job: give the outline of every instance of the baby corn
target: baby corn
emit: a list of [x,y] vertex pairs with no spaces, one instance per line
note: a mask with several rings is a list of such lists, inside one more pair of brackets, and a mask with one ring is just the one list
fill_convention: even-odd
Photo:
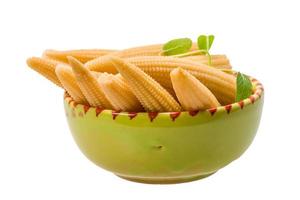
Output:
[[175,68],[177,69],[172,70],[170,74],[171,79],[174,90],[179,101],[184,110],[190,111],[193,110],[203,110],[219,106],[220,105],[217,99],[216,98],[207,87],[202,84],[201,82],[188,72],[180,68]]
[[99,76],[98,80],[102,88],[105,95],[111,103],[113,107],[114,110],[127,111],[142,111],[143,109],[140,103],[136,97],[132,92],[123,78],[120,74],[116,75],[109,74],[105,73],[103,73]]
[[27,65],[31,68],[39,73],[49,80],[55,84],[60,87],[62,87],[62,85],[56,75],[55,70],[57,64],[59,64],[59,62],[49,59],[36,57],[32,57],[27,59]]
[[71,56],[84,63],[88,61],[96,58],[110,53],[115,52],[115,50],[99,49],[84,49],[80,50],[70,50],[64,51],[52,50],[48,50],[44,51],[43,56],[47,58],[49,58],[63,62],[68,63],[68,61],[67,57],[70,56]]
[[[163,51],[163,44],[156,44],[154,45],[149,45],[136,47],[127,49],[111,54],[111,55],[116,56],[123,58],[126,58],[140,56],[159,56]],[[194,50],[198,48],[196,43],[193,43],[193,44],[190,51]]]
[[71,57],[68,56],[68,60],[70,64],[71,65],[77,81],[77,83],[82,92],[90,105],[96,107],[100,107],[108,109],[111,109],[112,107],[111,103],[108,101],[101,88],[98,82],[96,77],[77,60],[75,58]]
[[202,82],[217,98],[221,104],[228,104],[234,102],[235,99],[236,87],[235,77],[229,74],[225,73],[220,70],[208,66],[204,64],[183,59],[166,56],[146,56],[142,57],[138,57],[128,58],[127,61],[137,66],[152,77],[163,86],[169,89],[172,85],[170,78],[170,73],[174,68],[180,67],[185,70],[189,72]]
[[180,111],[181,109],[180,105],[176,101],[163,87],[148,75],[146,74],[140,69],[134,65],[123,60],[117,57],[111,57],[112,64],[116,67],[119,72],[124,78],[128,84],[132,91],[139,100],[143,106],[146,111],[155,111],[159,112],[170,111]]
[[76,81],[76,79],[73,72],[71,67],[65,64],[58,64],[55,71],[57,76],[61,83],[64,88],[68,93],[74,100],[74,101],[78,103],[86,104],[88,103],[86,99],[80,89]]

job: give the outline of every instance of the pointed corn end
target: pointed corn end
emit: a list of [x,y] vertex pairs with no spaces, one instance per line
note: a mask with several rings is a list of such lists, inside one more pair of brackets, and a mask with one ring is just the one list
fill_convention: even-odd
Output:
[[55,73],[58,74],[59,73],[70,69],[70,66],[65,64],[57,64],[55,69]]
[[82,65],[82,63],[75,58],[71,56],[67,56],[67,57],[69,64],[74,65]]
[[37,57],[31,57],[27,59],[26,62],[29,67],[31,67],[33,60],[37,59],[35,58]]
[[40,67],[42,65],[55,65],[56,63],[48,59],[39,57],[31,57],[27,59],[26,62],[29,67],[32,68]]
[[185,69],[184,71],[183,69],[179,67],[174,69],[170,72],[170,76],[172,77],[173,76],[182,77],[186,75]]
[[119,70],[126,66],[126,62],[122,59],[120,57],[114,56],[108,56],[109,61],[112,63],[115,68]]
[[71,56],[67,56],[68,62],[71,66],[74,72],[81,73],[81,72],[85,72],[87,70],[81,62],[75,58]]
[[117,71],[121,74],[128,70],[129,69],[136,71],[143,71],[141,70],[133,64],[119,57],[115,56],[109,56],[109,60],[114,67],[115,67]]

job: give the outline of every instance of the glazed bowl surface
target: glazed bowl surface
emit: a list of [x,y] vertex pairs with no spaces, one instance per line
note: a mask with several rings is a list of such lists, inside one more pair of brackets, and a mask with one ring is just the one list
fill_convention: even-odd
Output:
[[72,134],[77,144],[86,157],[99,166],[125,179],[138,182],[151,183],[174,183],[185,182],[200,179],[214,173],[242,155],[252,142],[259,126],[263,105],[263,85],[255,79],[251,78],[255,91],[250,97],[242,101],[204,111],[159,113],[153,112],[148,113],[120,112],[76,104],[69,95],[65,93],[64,103],[67,120]]

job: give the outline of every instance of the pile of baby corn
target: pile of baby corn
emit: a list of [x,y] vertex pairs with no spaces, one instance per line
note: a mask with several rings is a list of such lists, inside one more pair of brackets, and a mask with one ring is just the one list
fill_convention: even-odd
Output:
[[[42,75],[58,86],[62,88],[72,97],[75,102],[105,109],[118,110],[116,111],[155,112],[182,111],[203,110],[235,102],[236,88],[236,77],[233,75],[224,71],[231,69],[229,61],[225,55],[212,55],[209,67],[209,60],[207,55],[193,55],[180,58],[175,56],[165,56],[161,55],[162,49],[162,44],[137,47],[118,51],[113,50],[99,49],[73,50],[66,51],[48,50],[44,51],[42,57],[32,57],[27,60],[28,66]],[[190,51],[196,48],[194,44]]]

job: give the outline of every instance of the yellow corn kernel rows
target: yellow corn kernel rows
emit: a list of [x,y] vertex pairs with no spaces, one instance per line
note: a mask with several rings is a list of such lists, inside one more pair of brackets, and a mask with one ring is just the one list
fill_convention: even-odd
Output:
[[208,57],[204,55],[191,56],[180,58],[168,56],[159,56],[162,50],[162,44],[132,48],[119,51],[109,50],[78,50],[64,51],[46,50],[42,58],[34,57],[28,59],[27,62],[30,67],[57,85],[65,89],[68,93],[77,103],[88,104],[92,106],[123,111],[155,111],[159,112],[189,110],[202,110],[224,104],[233,103],[235,96],[235,77],[218,69],[231,70],[230,62],[225,55],[212,55],[212,66],[207,66],[208,61]]
[[96,77],[87,69],[84,66],[84,65],[74,58],[72,57],[68,57],[69,63],[72,67],[74,73],[79,87],[90,105],[93,106],[97,107],[97,106],[109,109],[113,109],[111,104],[107,99],[105,95],[100,87]]
[[116,75],[114,75],[106,73],[102,73],[98,78],[98,80],[103,91],[107,98],[111,103],[113,107],[114,110],[133,111],[142,111],[143,109],[139,101],[135,95],[132,92],[128,85],[120,74]]
[[124,78],[128,84],[132,91],[139,100],[143,106],[146,111],[180,111],[181,109],[180,105],[176,101],[163,87],[148,75],[136,66],[121,59],[117,57],[111,57],[112,64],[116,67],[119,72]]
[[[165,56],[141,56],[137,57],[130,57],[125,60],[137,66],[152,77],[165,88],[172,88],[172,85],[170,77],[170,72],[174,69],[178,67],[188,71],[192,74],[211,90],[217,98],[222,104],[227,104],[233,102],[235,98],[235,77],[212,67],[209,67],[205,64],[185,59]],[[105,56],[92,60],[98,63],[90,66],[90,62],[86,63],[86,67],[92,70],[102,72],[107,70],[111,73],[116,73],[117,70],[111,63],[108,56]]]
[[63,87],[74,100],[75,102],[84,104],[88,103],[87,99],[85,97],[79,87],[74,74],[71,67],[67,65],[63,64],[58,64],[55,71],[58,78]]
[[56,75],[55,70],[57,64],[60,62],[49,59],[34,57],[32,57],[27,59],[27,65],[31,68],[39,73],[58,86],[61,87],[62,87],[62,85]]
[[175,68],[177,69],[172,70],[170,74],[171,79],[173,87],[175,91],[179,101],[184,110],[203,110],[218,106],[220,105],[217,99],[216,98],[207,87],[204,86],[201,82],[188,72],[180,68]]

